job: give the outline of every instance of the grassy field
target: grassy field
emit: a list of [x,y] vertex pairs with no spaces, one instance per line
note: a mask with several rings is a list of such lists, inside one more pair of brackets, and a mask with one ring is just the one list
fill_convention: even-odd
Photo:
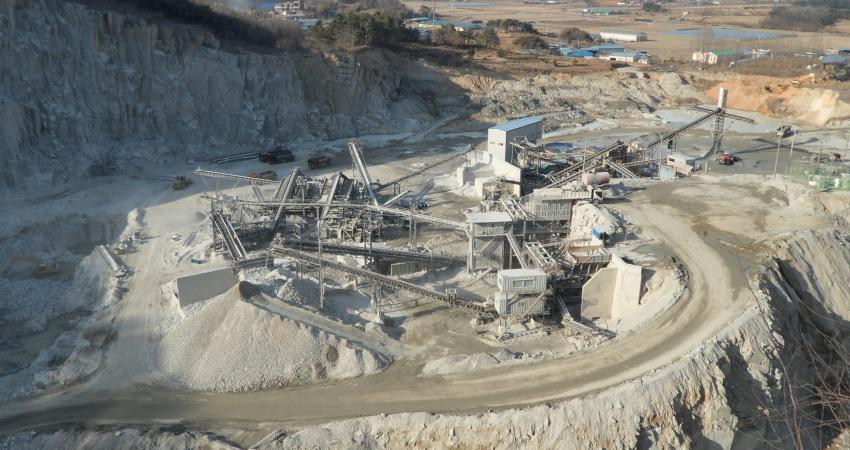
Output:
[[[518,0],[483,0],[471,2],[436,2],[437,14],[447,19],[468,21],[479,20],[484,22],[497,19],[512,18],[533,23],[540,32],[556,32],[565,27],[577,27],[593,33],[608,29],[627,29],[647,32],[649,40],[644,42],[625,44],[630,48],[648,51],[657,60],[688,60],[692,52],[701,48],[764,48],[783,53],[792,52],[816,51],[831,47],[846,47],[850,39],[850,21],[840,22],[828,31],[815,33],[795,32],[793,36],[775,39],[752,41],[715,40],[665,35],[669,31],[684,28],[704,28],[714,26],[729,26],[756,27],[770,6],[728,5],[705,7],[670,6],[667,12],[656,14],[649,14],[636,7],[617,6],[615,1],[597,1],[598,7],[627,10],[629,15],[613,16],[593,16],[580,13],[585,3],[563,4],[525,4]],[[432,3],[416,0],[404,2],[409,7],[417,11],[422,4],[431,7]]]

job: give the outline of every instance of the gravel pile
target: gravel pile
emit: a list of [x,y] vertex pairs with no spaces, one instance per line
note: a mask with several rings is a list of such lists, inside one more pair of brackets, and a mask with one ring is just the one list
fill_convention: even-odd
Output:
[[640,118],[659,107],[688,103],[695,103],[705,100],[703,95],[676,74],[667,74],[648,80],[632,73],[613,73],[606,76],[595,75],[589,76],[562,77],[545,75],[519,80],[496,81],[491,88],[481,94],[482,115],[498,120],[529,115],[539,115],[544,117],[546,131],[587,123],[592,118]]
[[356,347],[344,339],[307,325],[280,316],[250,302],[251,298],[262,295],[257,287],[247,282],[243,282],[214,299],[170,329],[161,341],[158,356],[160,366],[168,378],[189,389],[207,391],[243,391],[290,385],[313,383],[328,379],[339,379],[376,373],[388,364],[389,357]]
[[492,353],[481,353],[452,355],[430,361],[423,366],[421,373],[425,375],[444,375],[476,372],[498,367],[533,361],[541,360],[558,356],[553,352],[521,353],[512,351],[503,348],[501,351]]

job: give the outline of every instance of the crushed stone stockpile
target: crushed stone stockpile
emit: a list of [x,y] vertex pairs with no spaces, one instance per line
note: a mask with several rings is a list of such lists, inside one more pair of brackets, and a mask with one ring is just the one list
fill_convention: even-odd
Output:
[[837,125],[843,121],[850,120],[850,103],[842,100],[840,92],[832,89],[801,87],[794,87],[788,80],[769,77],[748,76],[744,78],[734,79],[720,83],[711,88],[706,94],[715,102],[722,86],[729,90],[727,105],[731,108],[758,112],[773,117],[788,118],[815,126]]
[[453,355],[429,361],[423,367],[421,373],[426,376],[435,375],[445,375],[461,373],[470,373],[494,368],[540,360],[557,356],[556,352],[546,352],[530,353],[512,352],[506,348],[500,351],[492,353],[481,353]]
[[211,300],[168,331],[161,341],[159,352],[160,366],[168,377],[189,389],[207,391],[242,391],[289,385],[313,383],[328,379],[339,379],[377,373],[389,364],[389,357],[355,347],[345,340],[317,329],[277,315],[251,303],[250,298],[262,295],[257,287],[247,282],[242,282],[226,293]]
[[575,122],[589,121],[588,117],[619,118],[634,118],[653,111],[660,106],[668,106],[706,101],[704,95],[676,74],[670,73],[647,79],[632,73],[613,73],[607,76],[600,75],[568,77],[545,75],[514,81],[498,81],[481,94],[482,115],[494,119],[510,118],[532,114],[545,116],[547,130]]

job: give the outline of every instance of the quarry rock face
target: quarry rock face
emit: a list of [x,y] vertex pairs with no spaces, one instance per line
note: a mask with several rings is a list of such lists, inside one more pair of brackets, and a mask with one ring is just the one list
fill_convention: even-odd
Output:
[[[25,181],[62,182],[73,176],[109,175],[134,164],[159,163],[205,153],[232,153],[240,147],[255,150],[271,144],[302,138],[333,139],[367,133],[398,132],[417,127],[434,118],[432,101],[404,87],[398,58],[374,49],[357,54],[309,54],[305,51],[269,51],[269,55],[225,49],[226,45],[204,30],[160,21],[154,22],[62,1],[33,0],[9,3],[8,8],[0,8],[0,103],[2,158],[9,163],[0,170],[0,187],[21,187]],[[407,117],[395,119],[400,110]],[[423,89],[439,89],[438,83]]]

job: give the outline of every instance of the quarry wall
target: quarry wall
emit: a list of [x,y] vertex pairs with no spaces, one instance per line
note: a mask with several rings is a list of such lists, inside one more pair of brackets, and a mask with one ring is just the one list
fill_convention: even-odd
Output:
[[410,71],[411,62],[390,53],[374,49],[359,52],[271,51],[264,54],[232,48],[204,30],[161,20],[149,20],[63,1],[23,0],[0,6],[0,142],[0,156],[6,163],[0,169],[0,188],[19,188],[30,182],[62,182],[74,176],[108,175],[151,163],[164,163],[205,153],[233,153],[243,147],[253,150],[275,143],[304,139],[333,139],[368,133],[397,132],[420,128],[447,108],[452,91],[435,101],[441,89],[439,79],[429,80],[421,67]]

